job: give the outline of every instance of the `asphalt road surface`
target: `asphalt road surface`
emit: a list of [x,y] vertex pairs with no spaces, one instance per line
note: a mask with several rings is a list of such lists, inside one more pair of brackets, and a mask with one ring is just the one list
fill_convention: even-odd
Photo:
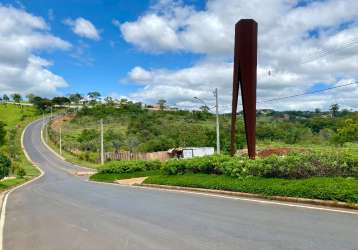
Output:
[[70,174],[78,168],[57,158],[41,143],[40,136],[41,121],[37,121],[29,126],[25,134],[24,143],[29,155],[46,173],[43,177],[28,185],[20,188],[10,194],[7,202],[3,249],[10,250],[14,249],[23,250],[32,249],[36,250],[49,249],[67,250],[72,249],[197,249],[345,249],[358,249],[358,215],[308,209],[270,204],[265,204],[249,201],[236,200],[192,194],[141,188],[119,186],[89,182]]

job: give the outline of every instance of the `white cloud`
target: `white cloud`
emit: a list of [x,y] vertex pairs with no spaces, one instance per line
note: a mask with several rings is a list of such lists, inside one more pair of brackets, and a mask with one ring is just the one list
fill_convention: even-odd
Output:
[[23,94],[32,93],[39,95],[54,95],[58,92],[58,88],[66,87],[68,84],[63,78],[53,73],[48,69],[52,63],[34,54],[40,50],[58,49],[65,50],[70,48],[71,44],[49,33],[49,28],[43,18],[32,15],[21,9],[17,9],[13,7],[7,7],[0,5],[0,15],[2,19],[0,23],[0,93],[9,93],[18,92]]
[[79,17],[75,19],[72,19],[69,18],[65,20],[64,21],[65,24],[71,27],[72,31],[79,36],[94,40],[100,40],[100,33],[96,28],[89,20],[83,18],[83,17]]
[[[129,72],[127,81],[143,84],[144,89],[132,95],[150,101],[161,98],[168,99],[171,103],[186,104],[193,94],[211,100],[211,90],[216,87],[220,89],[222,103],[229,108],[231,100],[234,27],[238,20],[244,18],[253,18],[259,23],[258,99],[268,99],[305,92],[318,83],[336,84],[343,79],[358,80],[358,1],[333,0],[309,2],[300,7],[297,0],[253,0],[249,1],[239,0],[209,0],[203,10],[197,10],[193,7],[174,0],[161,0],[135,21],[116,24],[120,29],[125,40],[143,51],[150,52],[185,52],[205,55],[203,59],[194,66],[177,70],[159,69],[144,69],[139,65]],[[262,103],[258,107],[273,107],[279,109],[302,109],[327,108],[332,102],[340,102],[342,106],[358,109],[358,103],[352,101],[358,90],[358,85],[353,92],[343,88],[325,93],[284,100],[277,103]]]

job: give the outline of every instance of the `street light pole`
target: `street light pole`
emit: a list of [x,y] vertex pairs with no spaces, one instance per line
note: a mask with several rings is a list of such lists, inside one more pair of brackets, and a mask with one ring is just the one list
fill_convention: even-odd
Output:
[[220,154],[220,136],[219,119],[219,112],[218,95],[218,89],[216,88],[214,92],[214,94],[216,101],[216,106],[215,104],[216,112],[216,140],[217,150],[217,154]]

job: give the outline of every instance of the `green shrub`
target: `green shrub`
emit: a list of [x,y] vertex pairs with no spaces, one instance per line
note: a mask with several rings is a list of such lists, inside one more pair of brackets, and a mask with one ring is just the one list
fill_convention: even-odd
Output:
[[144,171],[155,170],[159,170],[161,167],[161,162],[159,161],[154,160],[150,161],[138,160],[130,160],[126,161],[125,160],[121,161],[112,161],[108,163],[107,162],[104,166],[99,169],[99,173],[114,173],[118,174],[123,173],[130,173]]
[[0,179],[1,179],[9,175],[10,167],[11,169],[11,162],[9,158],[8,158],[4,155],[0,155]]
[[283,156],[274,155],[267,157],[254,160],[250,160],[244,157],[211,156],[177,160],[170,160],[164,163],[163,167],[164,173],[169,175],[191,173],[222,174],[235,177],[241,177],[254,176],[272,178],[306,178],[316,176],[329,176],[358,177],[358,155],[353,152],[347,152],[341,151],[339,152],[315,152],[293,153]]
[[196,157],[188,159],[173,159],[168,161],[164,163],[163,168],[164,172],[168,174],[173,174],[189,172],[195,173],[224,174],[223,163],[224,163],[230,160],[230,156],[216,155],[211,156],[201,157]]
[[26,172],[24,168],[23,167],[19,167],[21,168],[18,168],[16,174],[19,178],[23,178],[26,174]]

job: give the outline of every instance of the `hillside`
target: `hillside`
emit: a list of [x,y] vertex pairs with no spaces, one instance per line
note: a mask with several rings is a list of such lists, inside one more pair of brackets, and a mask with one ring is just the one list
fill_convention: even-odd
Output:
[[[199,111],[152,111],[146,110],[135,104],[119,107],[99,104],[92,108],[85,108],[68,116],[61,124],[55,123],[51,126],[50,135],[54,141],[58,141],[59,126],[62,128],[63,145],[65,149],[92,154],[93,159],[97,159],[100,146],[100,119],[104,120],[104,144],[106,152],[117,151],[148,152],[167,150],[174,147],[203,146],[216,147],[215,116],[211,113]],[[281,112],[271,111],[269,112],[258,112],[257,119],[257,138],[259,147],[264,145],[315,146],[351,146],[358,142],[358,112],[339,112],[336,117],[332,117],[326,112]],[[224,153],[229,152],[230,115],[222,114],[220,118],[221,147]],[[242,116],[239,114],[237,127],[238,127],[237,145],[239,149],[245,147],[245,136]]]
[[22,132],[26,125],[37,117],[37,110],[32,107],[26,106],[21,107],[17,105],[11,104],[0,104],[0,121],[5,125],[3,128],[5,131],[5,138],[4,142],[0,147],[0,155],[7,158],[11,160],[11,165],[9,175],[14,177],[10,179],[1,181],[0,186],[0,190],[2,190],[21,183],[26,181],[30,179],[39,174],[38,170],[33,167],[31,163],[28,162],[22,150],[21,145],[21,136]]

